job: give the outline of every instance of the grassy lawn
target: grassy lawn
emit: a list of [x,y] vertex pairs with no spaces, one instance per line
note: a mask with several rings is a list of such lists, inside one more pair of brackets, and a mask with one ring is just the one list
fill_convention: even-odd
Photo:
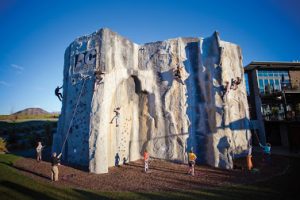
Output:
[[51,119],[53,120],[57,120],[59,116],[59,114],[44,114],[42,115],[0,115],[0,121],[11,121],[16,122],[20,121],[35,120],[47,120]]
[[207,199],[216,200],[229,199],[233,200],[242,199],[293,199],[298,199],[299,195],[297,194],[299,187],[296,181],[298,181],[300,165],[300,161],[296,159],[291,159],[291,166],[285,175],[273,178],[267,181],[257,183],[250,185],[240,185],[229,187],[206,189],[195,191],[158,192],[153,193],[149,192],[103,192],[88,190],[84,190],[72,188],[59,188],[55,187],[51,184],[38,182],[19,173],[11,164],[20,157],[10,154],[0,155],[0,200],[9,199],[60,199],[123,199],[182,199]]

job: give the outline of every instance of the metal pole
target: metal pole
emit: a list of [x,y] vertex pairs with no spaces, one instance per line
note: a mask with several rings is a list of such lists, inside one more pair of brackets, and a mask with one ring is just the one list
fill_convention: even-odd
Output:
[[288,119],[286,119],[287,105],[285,93],[285,89],[283,87],[282,94],[284,102],[284,115],[286,116],[284,116],[286,120]]

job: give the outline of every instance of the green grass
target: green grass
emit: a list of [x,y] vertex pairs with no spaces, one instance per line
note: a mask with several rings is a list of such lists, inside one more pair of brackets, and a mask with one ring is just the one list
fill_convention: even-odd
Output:
[[13,122],[22,121],[36,119],[36,120],[47,119],[58,119],[59,115],[60,114],[44,114],[40,115],[0,115],[0,121],[11,121]]
[[252,185],[239,185],[232,187],[224,187],[220,188],[206,189],[195,191],[158,192],[105,192],[67,188],[58,188],[51,185],[52,184],[38,182],[19,173],[12,165],[19,157],[9,154],[0,155],[0,199],[20,199],[24,200],[29,199],[48,199],[52,200],[61,199],[78,199],[82,200],[89,199],[158,199],[181,199],[193,199],[197,200],[201,199],[214,200],[236,200],[240,199],[244,200],[249,199],[298,199],[293,195],[297,195],[298,190],[297,183],[291,181],[296,181],[299,176],[299,160],[291,160],[292,165],[288,173],[283,176],[276,177],[264,182],[257,183]]

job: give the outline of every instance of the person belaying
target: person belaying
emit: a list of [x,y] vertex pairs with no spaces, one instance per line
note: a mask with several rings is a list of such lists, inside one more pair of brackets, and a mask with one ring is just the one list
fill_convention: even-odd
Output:
[[182,73],[183,67],[179,65],[178,65],[175,71],[175,72],[174,76],[178,79],[179,79],[182,84],[184,85],[184,83],[182,79]]
[[110,123],[112,124],[114,119],[116,120],[116,127],[120,126],[119,125],[120,111],[120,107],[118,107],[114,109],[115,115],[112,119]]
[[51,160],[51,166],[52,164],[51,173],[51,181],[58,181],[59,170],[58,169],[58,165],[60,165],[60,158],[62,154],[61,152],[58,156],[56,153],[57,152],[53,152]]
[[37,158],[37,162],[43,161],[42,160],[42,151],[45,146],[42,146],[42,144],[39,140],[37,147],[36,148]]
[[62,89],[62,87],[57,86],[55,90],[55,94],[61,102],[63,97],[62,94],[60,93],[60,89]]
[[145,148],[144,155],[144,171],[146,174],[149,169],[149,154]]
[[195,169],[194,171],[195,164],[195,160],[196,162],[197,157],[194,153],[192,149],[191,150],[189,154],[188,152],[188,159],[189,169],[188,174],[191,174],[193,177],[195,174]]
[[98,70],[94,72],[94,74],[96,78],[96,83],[99,84],[103,83],[103,81],[104,77],[103,77],[105,73],[100,70]]

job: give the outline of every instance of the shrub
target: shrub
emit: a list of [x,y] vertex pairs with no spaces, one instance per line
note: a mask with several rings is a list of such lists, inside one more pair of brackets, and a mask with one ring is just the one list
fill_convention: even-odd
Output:
[[4,139],[0,137],[0,152],[7,152],[7,151],[6,144],[7,146],[5,139]]
[[8,142],[9,145],[12,145],[16,143],[18,139],[17,133],[15,127],[13,127],[9,129],[8,133],[9,133],[7,142]]
[[47,123],[44,127],[44,131],[45,135],[44,135],[46,138],[46,145],[51,146],[52,144],[52,137],[53,139],[52,135],[53,137],[52,130],[52,125],[49,123]]

